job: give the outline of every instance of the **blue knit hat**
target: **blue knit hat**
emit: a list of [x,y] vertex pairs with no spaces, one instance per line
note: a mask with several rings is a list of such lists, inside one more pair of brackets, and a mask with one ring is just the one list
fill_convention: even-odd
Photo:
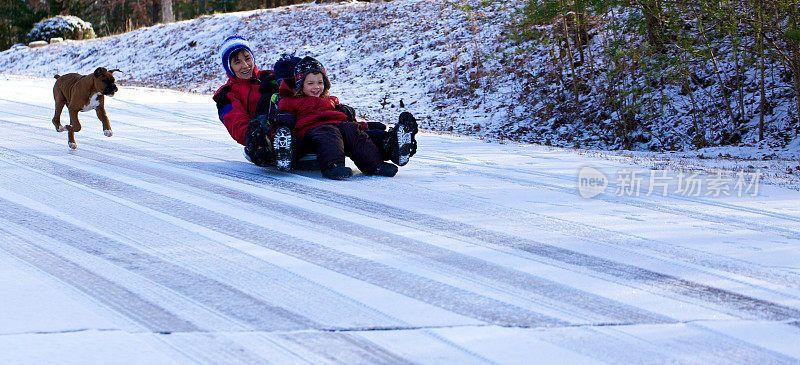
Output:
[[230,56],[236,51],[240,49],[246,49],[254,59],[252,50],[247,39],[240,35],[234,35],[226,38],[221,47],[221,63],[226,73],[229,77],[236,78],[236,76],[230,67]]

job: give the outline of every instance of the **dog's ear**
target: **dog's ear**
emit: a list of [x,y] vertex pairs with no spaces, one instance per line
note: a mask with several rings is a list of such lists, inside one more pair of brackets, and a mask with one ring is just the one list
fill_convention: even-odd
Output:
[[102,67],[98,67],[94,72],[93,74],[94,76],[99,78],[103,76],[107,71],[106,69]]
[[114,69],[107,71],[112,74],[115,72],[121,72],[121,70],[119,69]]

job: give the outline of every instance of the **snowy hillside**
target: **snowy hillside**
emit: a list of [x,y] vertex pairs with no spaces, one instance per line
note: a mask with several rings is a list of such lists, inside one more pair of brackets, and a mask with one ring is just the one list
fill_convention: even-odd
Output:
[[[627,161],[610,161],[547,146],[485,143],[474,138],[421,133],[419,153],[393,179],[358,174],[348,181],[326,180],[316,170],[285,173],[247,163],[218,121],[207,95],[125,86],[105,103],[115,135],[107,139],[93,113],[82,113],[77,151],[67,148],[66,135],[53,130],[50,79],[0,75],[0,272],[0,364],[184,364],[207,363],[244,364],[407,364],[610,364],[699,363],[796,364],[800,359],[800,201],[799,191],[758,183],[755,173],[746,173],[744,186],[709,175],[691,177],[704,187],[697,195],[686,190],[675,171],[666,171],[670,183],[631,185],[624,179],[638,169]],[[577,176],[588,167],[606,176],[608,185],[590,200],[581,196]],[[706,196],[725,185],[729,194]],[[640,169],[639,176],[650,176],[652,170]]]
[[[324,5],[303,5],[258,11],[207,16],[195,20],[151,27],[115,36],[89,41],[70,41],[35,49],[10,50],[0,54],[0,68],[3,72],[43,77],[70,72],[88,73],[98,66],[122,69],[124,73],[117,77],[122,84],[168,88],[203,93],[212,93],[226,81],[221,67],[218,49],[224,37],[234,34],[245,35],[255,47],[257,66],[270,69],[282,52],[295,52],[299,55],[311,55],[321,60],[331,75],[333,86],[332,94],[339,95],[343,102],[353,105],[364,115],[373,119],[393,118],[401,104],[423,117],[424,126],[437,131],[443,122],[434,110],[429,89],[437,84],[436,77],[452,60],[467,42],[473,42],[476,36],[492,41],[499,31],[497,27],[488,28],[481,34],[471,34],[460,25],[468,15],[445,1],[403,0],[379,5],[361,2]],[[505,13],[499,10],[494,18],[502,19]]]

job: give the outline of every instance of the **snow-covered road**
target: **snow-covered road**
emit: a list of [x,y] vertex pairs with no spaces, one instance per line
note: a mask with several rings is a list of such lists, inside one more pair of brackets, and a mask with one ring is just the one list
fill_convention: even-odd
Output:
[[[799,363],[800,354],[800,192],[764,185],[736,194],[734,184],[726,197],[652,193],[644,184],[638,194],[626,193],[620,176],[634,167],[540,146],[490,144],[468,138],[420,134],[420,151],[395,179],[357,175],[347,182],[324,180],[316,170],[287,174],[246,163],[240,147],[225,133],[209,96],[127,87],[105,102],[115,136],[106,139],[93,112],[80,114],[84,129],[76,135],[78,150],[68,149],[65,135],[52,127],[52,80],[0,75],[0,314],[0,363],[474,363]],[[577,173],[587,165],[606,174],[610,187],[592,200],[579,196]]]

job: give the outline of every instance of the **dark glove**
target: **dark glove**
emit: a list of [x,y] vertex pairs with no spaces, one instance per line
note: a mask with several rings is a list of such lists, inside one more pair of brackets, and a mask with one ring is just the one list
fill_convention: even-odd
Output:
[[278,92],[278,86],[277,81],[273,72],[266,72],[262,72],[260,80],[259,92],[263,95],[268,94],[272,94]]
[[271,92],[270,94],[262,94],[257,104],[256,109],[255,115],[257,116],[265,114],[268,114],[270,106],[270,101],[272,96]]
[[253,119],[249,122],[245,137],[245,152],[253,163],[259,166],[275,166],[275,161],[272,144],[268,139],[269,124],[264,114]]
[[335,107],[335,110],[343,113],[347,115],[347,121],[352,122],[356,121],[356,114],[355,110],[351,107],[343,104],[340,104]]
[[297,122],[295,116],[288,112],[279,110],[275,114],[274,121],[276,125],[288,127],[293,130]]
[[256,111],[255,115],[267,114],[269,110],[270,106],[270,102],[273,95],[274,94],[278,93],[278,86],[272,72],[262,72],[259,89],[261,96],[257,104]]

